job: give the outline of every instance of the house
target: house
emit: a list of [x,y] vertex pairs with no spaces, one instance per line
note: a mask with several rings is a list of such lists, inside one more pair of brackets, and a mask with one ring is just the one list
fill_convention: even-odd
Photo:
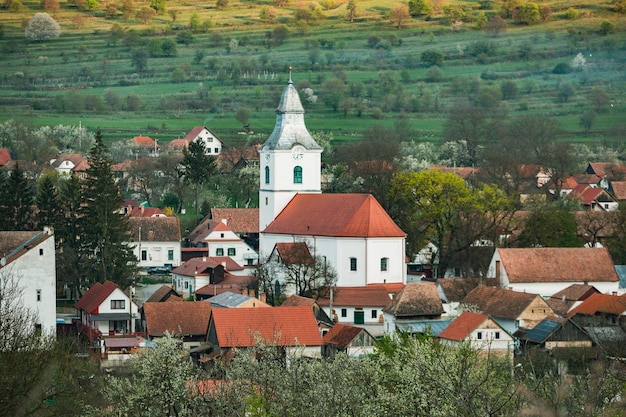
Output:
[[573,189],[569,195],[572,198],[578,199],[586,210],[597,211],[612,211],[617,210],[619,203],[610,193],[602,188],[590,186],[586,184],[580,184]]
[[224,143],[212,132],[207,128],[203,126],[194,126],[184,138],[171,141],[168,145],[169,149],[180,151],[188,146],[192,141],[203,141],[207,154],[216,156],[220,154]]
[[335,324],[335,320],[330,318],[316,300],[310,298],[299,296],[294,294],[289,296],[281,305],[281,307],[306,306],[312,309],[313,312],[316,319],[322,335]]
[[604,326],[609,325],[622,325],[622,317],[626,315],[626,296],[612,295],[597,293],[591,295],[575,307],[570,310],[566,315],[568,317],[573,317],[574,320],[585,323],[591,323],[595,324],[599,322]]
[[431,320],[439,320],[444,312],[445,312],[436,284],[431,282],[424,283],[408,283],[383,311],[384,313],[384,333],[391,334],[398,330],[406,330],[402,325],[409,325],[412,321]]
[[205,257],[201,258],[193,258],[183,263],[178,267],[172,270],[172,284],[173,288],[183,293],[183,297],[188,297],[193,296],[195,290],[208,284],[217,284],[224,280],[225,273],[227,266],[234,269],[241,268],[240,266],[228,258],[218,258]]
[[480,279],[476,278],[439,278],[436,283],[440,298],[443,302],[444,316],[458,316],[460,312],[458,308],[467,295],[480,284]]
[[181,241],[180,226],[178,217],[128,217],[128,221],[130,233],[129,245],[133,246],[135,255],[138,260],[138,266],[141,268],[160,267],[175,268],[181,265]]
[[232,308],[212,309],[207,339],[208,343],[212,345],[215,350],[223,354],[235,349],[250,348],[263,344],[267,346],[274,346],[280,349],[288,356],[293,354],[308,357],[317,358],[321,356],[322,339],[318,329],[316,320],[311,309],[305,306],[296,307],[248,308]]
[[617,163],[611,162],[590,162],[585,170],[585,174],[593,174],[601,178],[607,178],[609,181],[622,180],[626,179],[626,166],[621,165]]
[[157,140],[152,138],[148,136],[140,136],[142,135],[133,137],[133,144],[139,149],[140,149],[143,154],[147,154],[152,157],[158,157],[161,148],[157,145]]
[[376,340],[365,328],[339,323],[337,323],[327,332],[323,336],[323,343],[322,356],[327,357],[333,357],[338,353],[344,353],[351,357],[356,358],[372,354]]
[[182,296],[169,285],[162,285],[154,292],[152,294],[145,302],[164,302],[183,301]]
[[50,165],[60,174],[67,177],[73,174],[82,179],[86,178],[86,172],[89,167],[87,160],[82,154],[60,154],[55,159],[50,160]]
[[331,298],[318,298],[317,302],[324,310],[327,315],[339,323],[353,324],[361,326],[367,325],[370,332],[375,336],[382,334],[383,315],[382,314],[383,309],[389,304],[390,299],[386,289],[381,286],[363,286],[361,287],[333,287]]
[[8,162],[12,161],[12,158],[7,148],[0,148],[0,167],[6,166]]
[[227,291],[220,294],[218,294],[208,299],[210,301],[213,308],[242,308],[265,307],[271,307],[260,299],[239,293],[235,293],[230,291]]
[[563,318],[573,308],[577,306],[592,295],[600,292],[594,287],[590,285],[580,284],[574,284],[554,294],[545,300],[546,302],[556,314]]
[[235,147],[227,149],[223,149],[218,158],[217,162],[221,172],[225,172],[236,171],[245,168],[253,168],[258,169],[260,162],[258,150],[260,144],[246,147]]
[[551,351],[556,349],[565,348],[571,348],[592,347],[593,341],[587,332],[580,326],[570,319],[564,318],[546,318],[536,325],[534,328],[527,331],[519,337],[521,349],[526,350],[533,347],[544,349]]
[[[16,295],[16,299],[10,301],[29,310],[34,316],[36,329],[40,329],[42,334],[56,336],[56,286],[55,241],[53,231],[46,227],[42,231],[0,231],[0,290],[8,300],[10,292]],[[2,303],[9,301],[2,299]]]
[[462,304],[464,309],[467,311],[471,310],[489,315],[501,326],[508,332],[512,334],[520,327],[528,329],[532,328],[543,319],[554,314],[554,313],[540,295],[509,290],[494,287],[478,286],[468,294]]
[[190,244],[196,247],[208,247],[208,257],[220,257],[227,256],[240,265],[252,266],[258,263],[258,255],[255,250],[251,247],[229,227],[227,219],[203,221],[189,234],[189,240]]
[[256,278],[248,275],[238,276],[240,275],[233,275],[226,271],[224,274],[223,280],[215,283],[210,283],[200,287],[195,291],[194,295],[196,300],[206,300],[219,294],[226,292],[233,292],[247,295],[251,295],[253,291],[252,290],[255,286]]
[[307,242],[314,257],[324,257],[337,273],[337,287],[365,286],[375,283],[406,283],[405,252],[405,234],[384,210],[371,194],[321,194],[321,154],[323,150],[307,130],[304,120],[304,111],[297,91],[291,78],[283,92],[277,109],[274,130],[259,149],[260,160],[259,221],[260,230],[259,253],[260,257],[267,257],[278,243],[289,242]]
[[144,303],[143,307],[145,318],[145,325],[146,333],[151,340],[157,339],[166,335],[166,333],[181,338],[183,342],[183,347],[188,350],[206,345],[206,337],[211,310],[211,303],[207,302],[180,302],[168,302],[164,303],[154,302],[148,302]]
[[80,317],[80,322],[83,328],[89,332],[90,341],[103,335],[113,336],[134,333],[136,329],[136,322],[139,318],[138,309],[138,305],[114,283],[110,281],[106,281],[103,283],[95,283],[85,293],[75,305]]
[[618,290],[619,280],[610,255],[606,248],[496,248],[490,263],[487,274],[487,278],[495,278],[501,288],[537,294],[547,297],[574,284],[590,284],[603,293],[611,293]]
[[492,354],[501,355],[509,358],[512,363],[514,351],[514,337],[492,318],[489,315],[464,311],[444,330],[437,336],[443,343],[451,345],[457,345],[461,343],[467,342],[473,347],[488,354]]
[[140,205],[135,207],[128,207],[126,214],[130,217],[140,217],[144,218],[157,217],[168,217],[160,208],[148,207],[143,206],[145,205]]

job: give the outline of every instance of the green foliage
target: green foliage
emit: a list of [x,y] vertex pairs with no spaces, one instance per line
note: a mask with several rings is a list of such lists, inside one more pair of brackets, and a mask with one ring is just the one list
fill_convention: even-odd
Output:
[[580,14],[580,12],[574,8],[571,7],[567,9],[565,13],[565,17],[570,20],[574,20],[579,18]]
[[611,34],[615,32],[615,25],[612,21],[605,20],[601,23],[599,31],[602,35],[606,35]]
[[197,140],[189,143],[188,147],[183,149],[183,158],[180,164],[180,175],[186,183],[194,185],[195,195],[195,205],[196,221],[198,220],[199,208],[199,194],[200,190],[210,179],[215,170],[216,163],[214,157],[206,153],[206,148],[203,140]]
[[61,206],[58,192],[53,179],[52,175],[43,175],[38,184],[37,194],[35,202],[38,210],[37,215],[37,221],[38,225],[37,229],[43,229],[43,227],[53,227],[55,231],[61,222]]
[[521,247],[581,247],[582,245],[577,236],[577,224],[573,214],[566,210],[562,210],[548,207],[543,207],[531,213],[525,223],[519,238],[519,243]]
[[611,4],[612,4],[613,9],[615,12],[623,14],[626,13],[626,0],[612,0]]
[[4,173],[0,174],[0,230],[23,231],[34,230],[34,222],[32,210],[32,204],[34,201],[34,194],[24,171],[18,162],[6,177]]
[[537,4],[532,2],[526,2],[528,3],[521,4],[517,13],[516,20],[519,24],[532,25],[538,23],[541,19],[539,8]]
[[553,68],[552,73],[557,74],[561,74],[559,75],[566,74],[572,72],[572,68],[570,64],[561,62],[562,63],[555,64],[557,65]]
[[431,4],[429,0],[409,0],[408,4],[410,16],[428,16],[433,13],[433,9]]
[[216,0],[216,8],[219,10],[224,10],[228,7],[229,3],[229,0]]
[[150,8],[151,8],[155,10],[157,14],[164,14],[167,10],[167,0],[150,0]]
[[439,67],[443,65],[444,56],[441,52],[434,50],[427,50],[421,53],[421,60],[426,66],[430,67],[434,65],[439,66]]
[[588,133],[591,129],[595,121],[596,117],[596,112],[592,110],[585,110],[581,115],[579,121],[580,126]]
[[247,107],[243,106],[238,108],[235,114],[235,119],[241,123],[244,128],[246,127],[251,116],[251,110]]

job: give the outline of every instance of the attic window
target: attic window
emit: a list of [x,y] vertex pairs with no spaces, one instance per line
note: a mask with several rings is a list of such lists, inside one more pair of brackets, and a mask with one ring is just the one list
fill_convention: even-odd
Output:
[[494,335],[494,338],[497,340],[501,339],[500,338],[500,332],[498,331],[496,331]]
[[347,317],[347,310],[346,308],[342,308],[341,311],[341,317],[345,317],[343,318]]
[[224,238],[224,233],[220,233],[220,237],[223,238]]
[[44,252],[43,248],[40,248],[39,251],[39,255],[42,256],[43,256]]
[[483,335],[481,331],[480,331],[478,332],[477,333],[477,338],[478,340],[482,340],[483,336],[482,338]]
[[118,310],[121,309],[125,309],[125,300],[111,300],[111,307],[112,311],[114,309]]

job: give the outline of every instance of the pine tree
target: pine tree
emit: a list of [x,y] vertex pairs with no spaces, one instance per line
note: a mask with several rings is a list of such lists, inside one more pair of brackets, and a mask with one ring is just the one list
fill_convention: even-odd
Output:
[[57,247],[56,267],[57,275],[57,285],[69,288],[71,299],[79,299],[78,291],[82,285],[87,286],[88,282],[82,280],[83,274],[80,259],[80,230],[81,182],[74,174],[60,184],[60,198],[63,202],[63,207],[60,214],[60,223],[55,232],[55,236]]
[[32,207],[34,196],[31,186],[22,169],[16,164],[14,169],[3,182],[1,198],[0,222],[0,229],[5,230],[25,231],[34,230],[32,211]]
[[38,228],[41,229],[46,226],[51,227],[56,231],[60,225],[61,219],[61,209],[58,191],[51,176],[49,175],[44,175],[41,179],[39,183],[36,197]]
[[88,284],[109,280],[117,284],[124,289],[133,284],[137,275],[136,258],[131,247],[127,244],[130,231],[126,217],[119,212],[123,204],[123,200],[111,169],[111,163],[107,156],[107,148],[104,144],[102,134],[99,129],[95,138],[95,143],[89,152],[88,161],[89,167],[86,172],[87,176],[84,182],[82,192],[82,205],[80,209],[80,256],[83,261],[83,268]]
[[200,208],[198,204],[199,196],[199,192],[203,185],[207,183],[212,173],[214,172],[216,163],[213,156],[206,154],[206,148],[204,142],[198,140],[190,142],[188,148],[183,150],[183,159],[181,163],[182,168],[180,173],[183,177],[185,182],[194,185],[195,201],[196,223],[198,220],[198,214]]

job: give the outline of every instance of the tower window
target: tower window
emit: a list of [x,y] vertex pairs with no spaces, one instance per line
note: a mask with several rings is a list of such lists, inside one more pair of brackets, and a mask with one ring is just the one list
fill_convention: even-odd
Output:
[[350,271],[357,271],[357,258],[353,257],[351,257],[350,260]]
[[383,271],[387,271],[388,267],[388,258],[386,257],[384,257],[380,259],[380,270]]
[[265,168],[265,184],[269,184],[270,180],[270,169],[267,165]]
[[293,183],[296,184],[301,184],[302,182],[302,167],[300,166],[295,166],[293,172]]

